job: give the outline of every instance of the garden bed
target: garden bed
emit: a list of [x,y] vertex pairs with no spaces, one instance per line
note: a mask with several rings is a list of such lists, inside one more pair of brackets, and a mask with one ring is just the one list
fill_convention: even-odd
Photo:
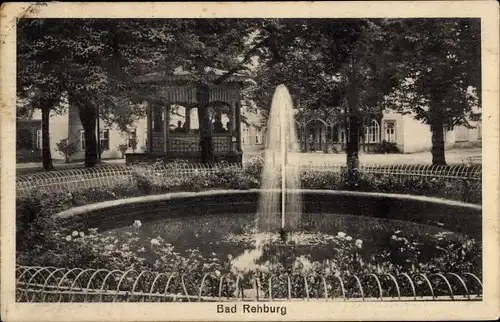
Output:
[[[248,164],[244,169],[217,169],[209,173],[195,172],[189,176],[174,177],[166,173],[137,171],[130,182],[63,193],[47,193],[37,191],[26,197],[17,198],[17,265],[67,267],[85,267],[115,269],[157,270],[181,272],[197,272],[188,274],[195,284],[201,280],[205,272],[237,278],[231,270],[231,260],[225,251],[208,255],[196,249],[196,243],[179,250],[164,237],[147,234],[142,229],[130,230],[127,234],[111,232],[104,234],[88,229],[88,222],[71,225],[53,217],[58,213],[77,207],[108,201],[186,191],[242,190],[240,197],[252,199],[246,213],[253,213],[257,197],[248,190],[260,187],[261,164]],[[393,260],[418,253],[411,245],[422,242],[414,239],[419,230],[411,229],[405,231],[394,226],[384,228],[385,243],[403,243],[393,251],[393,259],[386,258],[383,251],[369,251],[376,254],[377,259],[361,256],[355,242],[360,238],[366,250],[375,247],[375,243],[350,233],[351,241],[343,240],[341,250],[345,257],[335,257],[337,264],[333,266],[302,256],[292,256],[293,264],[288,267],[281,265],[261,266],[259,274],[288,274],[299,278],[305,273],[318,277],[341,272],[340,266],[345,264],[351,274],[388,273],[430,274],[442,271],[462,273],[466,270],[481,277],[481,241],[478,235],[467,236],[448,233],[452,231],[459,232],[463,229],[480,232],[481,218],[470,217],[468,224],[458,224],[451,213],[443,218],[436,217],[421,219],[419,224],[428,225],[429,221],[440,230],[430,233],[433,237],[428,240],[436,241],[439,237],[439,248],[431,259],[414,258],[402,266]],[[443,198],[461,200],[466,192],[462,181],[432,177],[412,176],[394,178],[389,174],[362,174],[359,187],[361,191],[433,196]],[[302,187],[308,189],[331,190],[342,190],[346,188],[343,173],[333,171],[305,172],[301,174]],[[399,212],[396,204],[389,207],[386,201],[378,205],[372,204],[369,208],[377,210],[374,217],[388,216],[392,219],[408,220],[407,212]],[[328,198],[320,202],[306,202],[305,209],[310,213],[320,214],[324,210],[316,208],[323,203],[330,213],[335,203],[328,204]],[[196,205],[192,199],[178,215],[181,222],[189,223],[189,215],[198,211],[188,205]],[[153,251],[159,262],[152,262],[140,255],[143,248]],[[468,191],[468,198],[480,204],[481,195],[480,189]],[[232,211],[230,199],[221,204],[213,204],[216,210],[226,209],[226,214]],[[319,243],[328,239],[330,248],[337,239],[313,234],[312,238]],[[132,216],[123,221],[122,227],[131,226],[135,220],[143,219],[146,226],[146,217],[136,218]],[[333,236],[345,230],[341,225],[334,225],[328,235]],[[189,231],[190,224],[182,224],[181,231]],[[217,293],[214,285],[207,288],[212,295]],[[110,216],[110,214],[96,212],[96,216]],[[429,211],[429,215],[444,213]],[[238,239],[242,245],[246,245],[245,240]],[[453,226],[441,227],[444,222]],[[418,203],[410,209],[419,209]],[[392,239],[392,235],[398,237],[397,241]],[[309,268],[304,271],[304,264]]]

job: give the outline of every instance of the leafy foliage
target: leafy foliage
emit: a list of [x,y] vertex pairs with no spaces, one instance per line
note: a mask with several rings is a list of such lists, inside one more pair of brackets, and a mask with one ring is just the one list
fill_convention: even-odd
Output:
[[399,87],[388,96],[386,105],[402,113],[409,114],[431,126],[433,149],[433,164],[445,164],[443,130],[445,126],[449,129],[456,125],[464,125],[470,127],[469,121],[476,121],[480,120],[481,92],[481,45],[480,32],[481,28],[479,19],[430,19],[420,20],[408,19],[401,23],[401,32],[397,38],[405,68]]
[[71,156],[75,154],[78,150],[77,144],[73,143],[68,143],[68,138],[60,140],[61,141],[56,144],[57,146],[57,152],[58,150],[63,157],[64,155],[65,161],[66,163],[70,162],[70,160]]
[[[347,112],[353,121],[350,141],[356,142],[364,122],[379,117],[383,108],[394,108],[432,125],[433,133],[439,134],[443,125],[467,124],[469,119],[478,119],[480,113],[471,108],[480,105],[480,21],[472,19],[146,19],[21,19],[18,24],[18,97],[25,98],[35,91],[44,99],[41,105],[54,108],[59,97],[67,95],[70,104],[79,107],[81,121],[88,133],[94,133],[91,122],[99,116],[108,124],[116,123],[123,132],[146,112],[143,100],[154,100],[158,88],[134,84],[137,76],[150,73],[167,74],[180,66],[190,74],[190,83],[200,85],[209,83],[206,71],[207,67],[221,71],[214,83],[219,83],[236,73],[243,73],[254,79],[254,85],[244,89],[243,94],[249,109],[262,109],[262,115],[266,116],[275,87],[283,82],[288,85],[301,114],[313,110],[329,118]],[[443,163],[442,134],[433,138],[435,163]],[[95,138],[89,134],[86,157],[90,159],[97,155]],[[347,149],[350,156],[356,158],[357,150],[354,144]]]

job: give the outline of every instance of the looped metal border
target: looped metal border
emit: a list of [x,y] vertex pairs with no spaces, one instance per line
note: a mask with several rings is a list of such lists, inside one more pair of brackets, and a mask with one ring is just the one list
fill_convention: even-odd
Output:
[[[430,300],[450,300],[457,301],[482,299],[482,282],[474,273],[466,272],[461,274],[452,272],[426,275],[421,273],[411,276],[406,273],[393,274],[387,273],[368,273],[360,276],[352,274],[344,275],[315,275],[286,273],[281,276],[274,274],[264,276],[254,275],[247,277],[239,275],[233,280],[228,274],[207,272],[194,281],[189,274],[165,273],[149,271],[93,269],[19,266],[16,270],[16,301],[21,302],[116,302],[186,301],[190,302],[203,301],[273,301],[302,299],[307,301],[322,300],[326,301],[335,300],[387,301]],[[476,297],[470,296],[475,289],[478,289]],[[251,289],[244,289],[247,284]],[[339,283],[339,288],[334,287]]]

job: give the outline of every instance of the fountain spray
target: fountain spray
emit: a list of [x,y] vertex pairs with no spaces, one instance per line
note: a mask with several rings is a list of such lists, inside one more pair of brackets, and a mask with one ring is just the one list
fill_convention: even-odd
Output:
[[[298,190],[300,186],[299,172],[294,169],[296,160],[293,152],[298,153],[300,150],[296,130],[292,99],[288,90],[285,85],[280,85],[276,88],[272,101],[267,126],[267,138],[265,144],[264,162],[263,166],[261,190],[256,218],[255,248],[246,251],[232,260],[232,265],[236,270],[245,271],[254,266],[264,253],[264,246],[269,243],[272,238],[270,233],[279,231],[279,235],[282,242],[286,242],[288,233],[299,228],[302,208],[301,195],[297,193],[292,197],[288,196],[292,190]],[[277,217],[281,211],[281,219]],[[279,183],[281,173],[281,187]]]
[[[299,194],[290,198],[289,194],[295,189],[300,188],[299,171],[293,171],[294,162],[294,155],[290,152],[299,152],[299,148],[295,125],[295,120],[292,99],[288,89],[283,85],[279,85],[274,93],[267,123],[267,139],[265,143],[264,166],[262,176],[262,192],[260,197],[258,214],[256,219],[258,231],[275,232],[279,231],[282,238],[286,236],[286,232],[298,228],[300,222],[301,206],[301,198]],[[279,213],[281,213],[280,221],[276,219]],[[281,185],[278,183],[281,176]]]
[[280,111],[280,141],[281,163],[281,223],[280,236],[283,242],[287,241],[286,240],[285,219],[286,207],[286,175],[287,157],[287,153],[286,126],[287,128],[286,119],[282,108]]

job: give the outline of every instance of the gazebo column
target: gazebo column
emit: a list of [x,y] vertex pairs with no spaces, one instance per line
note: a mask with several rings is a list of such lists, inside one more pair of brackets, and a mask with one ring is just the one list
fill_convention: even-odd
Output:
[[234,102],[230,104],[229,125],[228,131],[230,134],[230,141],[231,151],[233,151],[237,150],[237,139],[235,135],[236,121],[235,122],[236,115],[236,111],[237,107],[236,106],[236,102]]
[[199,84],[196,89],[196,94],[198,105],[198,116],[200,127],[200,158],[202,163],[211,163],[214,161],[212,133],[212,126],[210,118],[209,108],[210,94],[210,89],[208,85],[204,84]]
[[301,124],[302,131],[302,136],[303,148],[304,152],[307,152],[307,132],[306,134],[307,125],[305,124]]
[[191,112],[192,108],[190,107],[185,107],[185,131],[188,132],[190,131],[191,127]]
[[152,149],[152,112],[153,114],[152,108],[152,104],[149,102],[147,102],[147,139],[146,137],[147,143],[147,153],[151,153]]
[[168,151],[169,129],[170,119],[170,108],[169,104],[164,104],[163,107],[163,112],[164,116],[163,121],[163,136],[164,142],[163,147],[163,151],[164,151],[166,155]]
[[233,102],[235,103],[231,104],[230,125],[230,127],[229,131],[233,136],[236,128],[236,113],[237,105],[236,107],[237,102]]
[[238,152],[242,152],[241,133],[241,106],[239,102],[235,102],[234,107],[235,105],[235,121],[236,141],[236,147]]

